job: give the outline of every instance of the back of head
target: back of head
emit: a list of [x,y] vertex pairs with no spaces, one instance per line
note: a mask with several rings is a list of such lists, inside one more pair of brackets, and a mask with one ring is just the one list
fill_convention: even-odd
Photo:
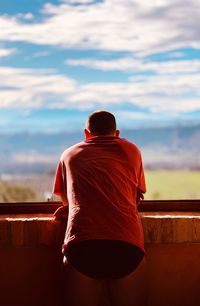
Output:
[[110,135],[114,132],[116,131],[116,122],[115,118],[113,114],[107,111],[101,110],[97,111],[96,111],[89,116],[86,122],[86,128],[91,134],[96,135]]

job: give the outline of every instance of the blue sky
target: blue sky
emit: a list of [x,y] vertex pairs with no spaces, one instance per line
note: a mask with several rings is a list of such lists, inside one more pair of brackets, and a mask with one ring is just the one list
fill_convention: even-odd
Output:
[[163,0],[152,1],[144,0],[107,0],[103,1],[85,0],[74,1],[70,0],[55,1],[31,0],[9,0],[0,2],[0,76],[1,80],[0,89],[0,124],[1,132],[31,131],[42,131],[47,132],[65,130],[78,130],[82,128],[88,114],[97,109],[107,109],[115,113],[120,128],[130,128],[157,125],[195,123],[200,122],[200,33],[199,29],[200,11],[200,5],[197,1]]

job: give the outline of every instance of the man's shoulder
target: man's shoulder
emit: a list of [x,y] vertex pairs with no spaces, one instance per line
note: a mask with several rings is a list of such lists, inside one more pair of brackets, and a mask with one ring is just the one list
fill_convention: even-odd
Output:
[[83,141],[80,142],[75,144],[65,149],[67,150],[63,151],[62,155],[61,156],[61,160],[63,160],[72,155],[76,153],[77,153],[77,151],[85,145],[85,142]]
[[140,153],[140,150],[137,145],[133,142],[131,142],[131,141],[124,138],[119,138],[119,142],[125,149],[129,150],[133,150],[139,153]]

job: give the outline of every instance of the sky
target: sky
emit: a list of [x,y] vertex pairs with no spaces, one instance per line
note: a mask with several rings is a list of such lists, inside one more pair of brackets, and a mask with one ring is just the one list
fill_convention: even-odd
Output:
[[99,109],[105,109],[113,112],[116,116],[119,128],[131,128],[177,124],[200,124],[200,2],[195,0],[106,0],[102,1],[88,0],[52,0],[48,1],[40,0],[7,0],[0,3],[0,132],[10,133],[24,131],[34,132],[39,131],[45,132],[72,131],[82,129],[86,118],[92,112]]

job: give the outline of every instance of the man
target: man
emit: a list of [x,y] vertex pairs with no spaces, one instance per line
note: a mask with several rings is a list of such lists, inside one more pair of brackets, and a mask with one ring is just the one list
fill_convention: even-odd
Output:
[[143,233],[140,219],[138,215],[137,206],[146,191],[145,181],[140,150],[132,143],[119,137],[120,132],[116,127],[116,121],[114,115],[107,111],[97,111],[88,116],[85,131],[86,140],[67,149],[61,156],[56,175],[53,193],[61,197],[64,206],[58,209],[55,214],[57,219],[62,219],[69,207],[67,227],[63,248],[64,259],[68,264],[68,297],[69,305],[86,306],[93,306],[98,305],[102,287],[106,288],[111,304],[115,305],[132,305],[131,297],[126,293],[126,303],[124,299],[124,293],[130,286],[129,295],[131,296],[130,278],[144,257],[144,248]]

